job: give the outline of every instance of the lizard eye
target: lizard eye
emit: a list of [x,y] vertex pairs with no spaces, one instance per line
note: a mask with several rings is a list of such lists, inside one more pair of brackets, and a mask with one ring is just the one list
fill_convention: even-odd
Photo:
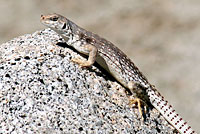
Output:
[[92,41],[92,39],[90,38],[86,38],[86,42],[89,43],[93,42]]
[[58,19],[58,17],[54,16],[55,17],[51,17],[50,20],[55,21],[59,20]]

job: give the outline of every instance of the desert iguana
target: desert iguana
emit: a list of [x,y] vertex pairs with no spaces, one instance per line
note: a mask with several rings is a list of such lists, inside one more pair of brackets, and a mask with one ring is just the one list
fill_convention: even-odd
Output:
[[[121,50],[105,39],[76,25],[76,24],[64,17],[58,14],[53,14],[45,15],[41,15],[41,21],[42,23],[56,32],[65,40],[67,44],[73,47],[78,51],[89,56],[88,60],[84,61],[78,58],[74,58],[73,61],[77,63],[82,67],[88,67],[94,64],[95,61],[106,70],[118,81],[125,87],[129,89],[132,93],[136,92],[137,94],[140,90],[145,91],[151,104],[164,116],[166,120],[176,128],[180,133],[185,134],[195,134],[196,132],[192,130],[192,128],[179,116],[168,102],[164,98],[155,88],[155,87],[151,85],[145,77],[134,64]],[[139,108],[140,114],[141,112],[140,103],[140,99],[133,99],[130,101],[132,104],[137,102]]]

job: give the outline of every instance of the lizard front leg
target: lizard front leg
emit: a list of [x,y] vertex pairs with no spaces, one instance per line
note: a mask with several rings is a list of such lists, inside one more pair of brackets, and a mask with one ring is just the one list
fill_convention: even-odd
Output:
[[97,48],[94,46],[90,44],[86,44],[81,47],[79,49],[80,52],[83,53],[89,54],[88,60],[86,61],[83,60],[79,58],[72,58],[74,59],[70,60],[78,64],[82,67],[89,67],[93,65],[96,60],[97,52]]

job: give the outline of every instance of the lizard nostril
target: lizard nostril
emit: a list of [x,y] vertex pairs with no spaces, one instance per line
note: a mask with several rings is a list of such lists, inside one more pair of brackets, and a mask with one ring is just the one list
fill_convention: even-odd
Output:
[[43,15],[41,15],[41,20],[44,20],[45,16]]
[[43,15],[41,15],[40,19],[43,20],[44,20],[45,16]]

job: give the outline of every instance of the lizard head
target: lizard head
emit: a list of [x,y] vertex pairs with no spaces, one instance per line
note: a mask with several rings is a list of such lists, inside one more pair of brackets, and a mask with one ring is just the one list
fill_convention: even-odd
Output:
[[71,32],[72,32],[70,27],[69,20],[68,21],[65,17],[55,13],[51,14],[45,15],[41,15],[40,22],[41,20],[41,23],[50,28],[58,33],[62,35],[63,34],[71,34]]

